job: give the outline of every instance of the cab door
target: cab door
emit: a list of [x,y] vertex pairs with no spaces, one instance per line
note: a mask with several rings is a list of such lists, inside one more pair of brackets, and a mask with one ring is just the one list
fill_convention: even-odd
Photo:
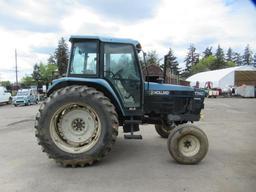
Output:
[[138,63],[138,59],[136,54],[135,56],[135,50],[134,46],[129,44],[105,43],[104,46],[104,76],[111,84],[114,89],[117,93],[125,109],[131,111],[142,110],[142,91],[143,89],[141,72]]

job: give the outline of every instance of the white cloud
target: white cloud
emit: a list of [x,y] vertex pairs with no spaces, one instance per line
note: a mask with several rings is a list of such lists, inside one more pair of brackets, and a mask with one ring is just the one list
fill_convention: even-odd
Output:
[[[82,4],[77,1],[69,0],[62,4],[58,1],[52,5],[50,1],[25,1],[16,7],[0,1],[0,12],[7,12],[18,18],[22,23],[22,19],[37,25],[47,26],[47,25],[60,27],[55,33],[46,30],[46,32],[41,31],[35,32],[27,30],[11,30],[4,26],[1,27],[1,18],[0,21],[0,41],[2,45],[0,48],[1,55],[0,72],[0,78],[14,80],[14,72],[7,72],[14,69],[14,49],[17,48],[18,54],[19,67],[21,76],[32,71],[33,64],[41,60],[46,61],[48,55],[38,53],[32,48],[49,47],[56,47],[58,39],[62,36],[68,37],[73,34],[80,34],[103,35],[130,38],[139,40],[146,51],[154,49],[162,56],[167,52],[169,47],[173,48],[177,57],[182,61],[186,53],[186,48],[192,43],[199,48],[200,53],[206,46],[214,46],[214,49],[219,44],[226,49],[230,46],[236,50],[242,51],[247,43],[250,43],[252,48],[256,48],[256,13],[254,8],[250,1],[240,0],[232,1],[227,4],[221,0],[162,0],[154,11],[153,16],[130,22],[123,22],[112,19],[106,15],[100,14],[90,7],[90,4]],[[60,12],[62,5],[64,14]],[[136,14],[131,11],[131,14]]]
[[1,45],[0,50],[1,54],[0,73],[0,77],[3,81],[8,79],[14,81],[15,73],[14,74],[15,64],[15,56],[14,58],[15,49],[17,49],[18,61],[18,68],[20,76],[24,76],[26,74],[30,74],[32,70],[34,64],[41,61],[46,61],[49,55],[33,52],[33,47],[56,46],[58,36],[54,34],[48,33],[37,33],[25,31],[19,31],[11,32],[5,29],[0,28],[0,39]]

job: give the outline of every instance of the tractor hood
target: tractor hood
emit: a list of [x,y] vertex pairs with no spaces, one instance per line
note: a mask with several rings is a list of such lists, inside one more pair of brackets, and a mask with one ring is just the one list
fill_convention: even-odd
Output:
[[187,86],[176,85],[168,84],[163,84],[151,82],[145,82],[144,85],[145,91],[151,95],[169,95],[175,93],[182,93],[180,92],[187,94],[194,94],[194,88]]

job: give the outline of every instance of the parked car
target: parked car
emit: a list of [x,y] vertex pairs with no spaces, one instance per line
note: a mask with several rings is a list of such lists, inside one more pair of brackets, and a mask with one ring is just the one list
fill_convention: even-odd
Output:
[[0,103],[8,103],[6,104],[10,103],[9,104],[12,102],[12,98],[11,93],[9,93],[5,87],[1,86],[0,87]]
[[13,105],[15,106],[22,105],[26,105],[37,104],[38,102],[38,100],[37,91],[33,89],[20,89],[22,90],[18,90],[17,94],[13,99]]

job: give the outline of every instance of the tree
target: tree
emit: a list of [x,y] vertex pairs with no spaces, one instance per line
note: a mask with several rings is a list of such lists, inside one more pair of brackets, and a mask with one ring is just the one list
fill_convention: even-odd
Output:
[[41,79],[40,78],[40,83],[43,84],[48,85],[53,79],[54,73],[57,69],[57,65],[55,64],[46,64],[46,65],[42,63],[40,63],[39,68]]
[[32,86],[30,85],[35,85],[36,83],[35,79],[30,75],[30,76],[27,75],[21,79],[21,83],[22,87],[27,87],[25,88]]
[[256,53],[255,53],[253,58],[253,62],[252,63],[255,68],[256,66]]
[[243,65],[248,65],[252,64],[252,51],[250,49],[249,43],[245,48],[244,50],[243,59]]
[[147,65],[154,64],[159,65],[159,59],[157,54],[155,50],[151,50],[153,51],[149,51],[146,56],[146,61]]
[[212,70],[220,69],[225,68],[225,63],[226,65],[225,61],[224,52],[222,48],[221,48],[219,44],[215,54],[216,60],[216,61],[212,66]]
[[233,59],[234,63],[238,66],[241,66],[243,64],[243,60],[242,56],[238,53],[236,53],[238,52],[234,53],[234,61]]
[[212,47],[207,47],[203,53],[204,57],[205,58],[213,55],[212,51]]
[[230,48],[229,48],[226,54],[226,59],[227,63],[229,61],[234,61],[234,53],[232,49]]
[[229,67],[235,67],[236,66],[235,62],[231,61],[227,61],[229,62],[226,62],[225,66],[226,68]]
[[11,88],[11,82],[9,81],[0,81],[0,85],[6,87],[7,90],[10,90]]
[[39,79],[40,80],[41,79],[40,68],[38,64],[35,64],[34,67],[33,71],[32,76],[38,86]]
[[[59,40],[57,50],[56,48],[55,53],[54,55],[58,69],[60,75],[62,75],[66,73],[68,64],[68,59],[69,55],[68,51],[68,47],[67,43],[66,43],[64,38],[63,37]],[[54,61],[51,58],[50,62]]]
[[190,45],[189,49],[188,47],[188,52],[186,56],[184,61],[186,66],[184,71],[182,75],[183,77],[187,77],[191,75],[191,70],[194,65],[199,62],[199,55],[200,54],[196,53],[196,47],[195,49],[194,45]]
[[55,55],[50,54],[50,57],[48,59],[48,64],[56,64],[56,60],[54,56]]
[[199,61],[196,65],[192,66],[192,68],[191,73],[194,74],[201,72],[208,71],[212,69],[212,65],[213,67],[214,65],[215,64],[217,59],[216,58],[215,56],[211,55],[207,57],[204,57],[201,59]]
[[179,70],[181,69],[178,68],[179,64],[176,57],[175,57],[173,52],[171,48],[170,47],[168,54],[166,56],[166,69],[169,69],[170,70],[172,74],[178,75],[179,74]]

